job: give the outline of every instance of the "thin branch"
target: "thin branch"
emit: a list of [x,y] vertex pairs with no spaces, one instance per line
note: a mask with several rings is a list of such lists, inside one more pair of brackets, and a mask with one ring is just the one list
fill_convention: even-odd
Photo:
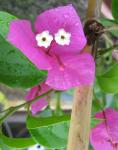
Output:
[[104,28],[104,33],[105,31],[118,30],[118,25],[114,26],[107,27],[105,30]]
[[[7,113],[1,118],[0,119],[0,124],[5,121],[8,117],[21,108],[32,104],[41,98],[52,92],[54,90],[49,90],[49,91],[39,96],[38,96],[30,101],[24,103],[15,107],[11,107],[6,110]],[[4,113],[2,112],[0,112],[0,113]],[[5,113],[5,110],[4,111]]]
[[102,35],[105,40],[112,46],[113,45],[113,41],[112,40],[107,34],[104,34]]

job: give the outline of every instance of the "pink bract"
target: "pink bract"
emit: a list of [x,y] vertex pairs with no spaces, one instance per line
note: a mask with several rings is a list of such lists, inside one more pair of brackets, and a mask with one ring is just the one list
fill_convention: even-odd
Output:
[[113,109],[109,108],[105,110],[105,111],[97,113],[95,117],[98,118],[105,119],[105,121],[104,121],[96,126],[96,127],[92,129],[91,136],[91,144],[93,145],[94,149],[95,150],[118,150],[118,112]]
[[57,54],[61,54],[63,55],[65,53],[77,53],[81,51],[84,47],[86,43],[86,39],[84,34],[81,22],[79,17],[77,13],[71,4],[67,6],[59,7],[54,9],[48,10],[43,13],[37,17],[35,24],[35,28],[37,33],[39,33],[45,30],[49,30],[52,35],[54,35],[60,28],[64,28],[66,31],[67,32],[71,33],[71,42],[69,46],[61,46],[55,43],[52,46],[52,51]]
[[[49,85],[48,87],[45,83],[41,83],[41,84],[32,88],[28,93],[26,97],[26,100],[29,101],[37,97],[38,96],[39,96],[50,90]],[[47,96],[44,97],[40,99],[31,106],[32,114],[35,114],[41,110],[48,105],[48,102],[46,100]]]
[[64,90],[72,88],[77,86],[86,85],[91,85],[89,84],[93,83],[94,75],[94,63],[93,59],[91,55],[87,53],[83,53],[78,55],[65,56],[61,56],[60,60],[61,66],[60,65],[58,62],[57,58],[54,58],[50,60],[50,62],[52,65],[52,69],[48,72],[48,76],[46,82],[46,84],[55,89],[59,89]]
[[[86,39],[83,31],[82,26],[80,19],[72,5],[71,5],[60,7],[46,11],[37,17],[35,24],[35,32],[32,31],[31,25],[29,21],[25,20],[16,20],[11,22],[10,24],[10,28],[8,36],[8,41],[9,41],[18,48],[28,57],[30,61],[36,65],[38,69],[48,70],[48,76],[47,74],[46,84],[55,89],[60,90],[66,90],[76,86],[87,85],[93,84],[94,78],[95,66],[93,58],[90,54],[84,53],[79,54],[82,50],[84,47],[86,43]],[[58,31],[58,30],[62,28],[67,32],[71,33],[71,35],[70,44],[68,45],[63,46],[58,44],[53,40],[49,48],[47,50],[46,48],[37,46],[36,35],[37,34],[41,33],[46,30],[48,30],[53,37]]]

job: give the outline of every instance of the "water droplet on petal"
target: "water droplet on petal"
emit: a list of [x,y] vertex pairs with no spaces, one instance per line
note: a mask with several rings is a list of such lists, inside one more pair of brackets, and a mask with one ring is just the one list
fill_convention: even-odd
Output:
[[74,24],[76,25],[74,26],[79,26],[79,22],[78,22]]
[[67,18],[65,19],[69,18],[69,15],[68,14],[64,14],[64,18]]
[[64,71],[64,67],[60,66],[59,70],[62,71]]

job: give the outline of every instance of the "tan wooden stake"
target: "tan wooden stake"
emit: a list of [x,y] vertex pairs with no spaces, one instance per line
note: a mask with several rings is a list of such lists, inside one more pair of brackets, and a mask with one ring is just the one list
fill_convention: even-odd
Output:
[[[73,104],[72,109],[70,125],[69,134],[68,139],[67,150],[88,150],[89,140],[90,125],[91,115],[92,99],[93,87],[91,86],[85,86],[77,88],[76,88],[74,96]],[[95,18],[99,16],[100,15],[101,1],[103,0],[89,0],[88,2],[88,6],[87,19]],[[91,47],[88,44],[83,51],[88,51],[90,52]]]
[[72,111],[71,122],[69,136],[69,140],[70,138],[68,145],[67,150],[88,150],[88,146],[89,132],[88,134],[90,127],[90,118],[91,112],[92,94],[92,87],[90,86],[82,87],[78,88],[75,90],[75,94],[73,104]]

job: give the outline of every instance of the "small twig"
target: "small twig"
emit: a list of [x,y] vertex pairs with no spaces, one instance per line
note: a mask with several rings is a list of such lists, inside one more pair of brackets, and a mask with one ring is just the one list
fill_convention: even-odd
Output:
[[101,57],[100,56],[112,51],[116,48],[118,48],[118,45],[114,45],[110,47],[105,49],[100,49],[97,53],[97,58]]
[[100,31],[97,32],[99,33],[105,33],[109,31],[116,30],[118,30],[118,25],[116,26],[103,27],[105,28]]
[[113,45],[113,41],[111,40],[107,34],[104,34],[102,35],[105,40],[109,42],[110,45]]
[[[41,98],[52,92],[54,90],[49,90],[49,91],[39,96],[38,96],[30,101],[24,103],[15,107],[11,107],[6,110],[7,113],[5,115],[1,118],[0,119],[0,124],[5,121],[8,117],[21,108],[32,104]],[[3,113],[3,110],[2,112],[0,112],[1,113]],[[4,111],[5,112],[5,109]],[[7,112],[7,111],[8,111],[9,112]]]
[[116,26],[111,26],[104,29],[104,32],[114,30],[118,30],[118,25]]

